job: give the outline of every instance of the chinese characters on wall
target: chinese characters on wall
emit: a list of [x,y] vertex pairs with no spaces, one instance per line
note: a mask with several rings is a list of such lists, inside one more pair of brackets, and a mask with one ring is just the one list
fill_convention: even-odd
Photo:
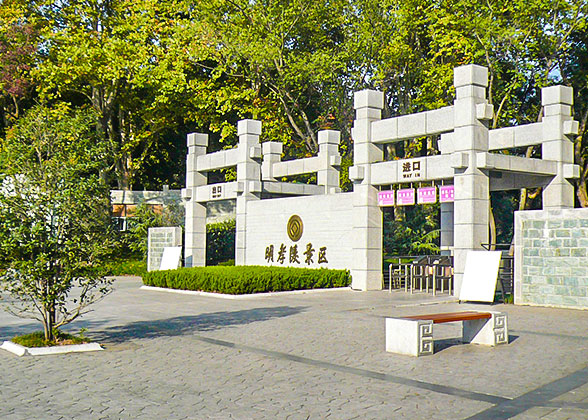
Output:
[[327,264],[328,262],[326,254],[327,250],[327,247],[319,247],[318,252],[310,242],[304,247],[298,248],[298,244],[294,244],[288,247],[283,243],[278,246],[270,245],[266,247],[265,254],[265,259],[268,263],[275,262],[283,265],[287,260],[290,264],[309,265],[316,263],[320,264]]
[[218,186],[213,186],[212,189],[211,194],[211,198],[215,199],[216,198],[221,198],[222,196],[222,186],[220,185]]
[[412,181],[421,180],[426,177],[426,160],[422,159],[412,159],[408,160],[402,160],[398,162],[398,179],[402,181]]

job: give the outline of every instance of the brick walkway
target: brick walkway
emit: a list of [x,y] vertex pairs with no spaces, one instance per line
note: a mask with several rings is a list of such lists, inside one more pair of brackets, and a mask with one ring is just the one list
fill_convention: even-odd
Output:
[[[489,306],[454,303],[447,296],[407,295],[403,293],[337,291],[324,293],[268,297],[237,301],[139,290],[138,279],[118,278],[115,292],[97,305],[96,310],[69,327],[73,331],[88,327],[88,334],[105,345],[106,351],[92,353],[20,358],[0,350],[0,419],[356,419],[422,418],[435,419],[573,419],[588,418],[588,312],[498,305],[491,308],[509,313],[510,345],[493,348],[457,343],[459,332],[457,325],[443,324],[436,326],[436,354],[418,359],[384,352],[384,316],[485,309]],[[17,334],[39,328],[35,324],[0,313],[0,341]]]

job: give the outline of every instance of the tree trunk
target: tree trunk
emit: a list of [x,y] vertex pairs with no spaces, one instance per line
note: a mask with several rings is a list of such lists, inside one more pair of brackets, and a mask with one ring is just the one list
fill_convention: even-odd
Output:
[[496,248],[497,239],[496,238],[496,225],[492,206],[490,200],[489,209],[489,250],[493,252]]
[[55,313],[54,309],[46,308],[43,318],[44,334],[46,341],[54,341],[54,335],[53,331],[55,323]]
[[578,182],[577,193],[577,197],[581,207],[584,208],[588,207],[588,191],[586,183],[586,179],[583,177],[581,177]]

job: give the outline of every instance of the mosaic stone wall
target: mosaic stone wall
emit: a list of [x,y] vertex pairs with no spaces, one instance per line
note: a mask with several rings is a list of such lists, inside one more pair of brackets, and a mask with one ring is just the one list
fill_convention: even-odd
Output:
[[164,247],[174,247],[182,245],[182,229],[179,227],[161,227],[157,228],[149,228],[148,233],[148,262],[147,267],[148,271],[152,271],[159,270],[163,253]]
[[588,308],[588,209],[570,209],[568,210],[553,210],[517,212],[515,218],[515,303],[548,306],[576,308]]

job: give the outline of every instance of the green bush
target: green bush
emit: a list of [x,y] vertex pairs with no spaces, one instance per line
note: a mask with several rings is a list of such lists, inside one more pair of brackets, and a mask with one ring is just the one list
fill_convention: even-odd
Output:
[[235,218],[221,222],[208,224],[206,227],[207,232],[206,245],[206,263],[208,266],[215,265],[221,265],[221,263],[234,260],[235,254],[235,243],[236,225]]
[[180,268],[176,270],[156,271],[150,272],[143,276],[144,285],[176,289],[224,293],[227,294],[246,294],[268,292],[339,287],[349,286],[351,282],[350,272],[346,270],[314,269],[282,267],[242,266],[215,266],[209,267]]
[[105,263],[104,266],[106,276],[143,276],[147,271],[147,262],[140,257],[132,257],[114,259]]

